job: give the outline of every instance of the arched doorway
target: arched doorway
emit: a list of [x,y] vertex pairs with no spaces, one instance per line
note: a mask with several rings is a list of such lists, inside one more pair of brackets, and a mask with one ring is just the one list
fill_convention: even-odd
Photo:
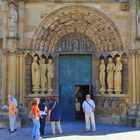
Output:
[[[54,81],[56,82],[54,85],[55,92],[52,94],[56,94],[61,97],[61,102],[64,101],[63,107],[68,107],[63,112],[65,117],[68,111],[73,113],[68,120],[75,120],[75,102],[74,102],[76,87],[81,86],[92,86],[92,90],[96,89],[99,79],[99,69],[94,70],[94,64],[99,67],[100,60],[100,56],[105,56],[116,53],[123,52],[123,45],[120,34],[116,26],[109,17],[96,8],[76,5],[72,5],[74,6],[69,6],[63,7],[57,10],[44,18],[43,20],[36,30],[34,34],[29,48],[35,52],[39,52],[39,56],[43,52],[46,56],[51,55],[54,59],[56,63],[56,67],[55,72],[56,75]],[[80,73],[80,69],[84,69],[83,66],[86,66],[86,71]],[[76,81],[79,75],[83,77],[83,80]],[[69,97],[70,92],[74,95]],[[95,54],[98,58],[98,61],[94,56]],[[73,62],[73,68],[70,67]],[[88,82],[82,82],[87,79]],[[71,111],[69,110],[69,106],[71,106]],[[89,74],[85,74],[87,70]],[[69,66],[72,70],[70,72]],[[87,77],[91,77],[88,80]],[[68,74],[71,72],[73,74]],[[85,77],[81,75],[86,75]],[[63,74],[66,73],[66,76]],[[76,68],[76,72],[74,68]],[[78,81],[82,81],[81,83]],[[70,98],[67,100],[68,97]]]
[[78,33],[71,33],[69,34],[64,36],[60,39],[58,44],[57,49],[59,53],[59,69],[58,67],[59,75],[58,73],[59,81],[59,91],[60,107],[62,116],[61,117],[63,121],[70,121],[83,118],[82,103],[85,99],[86,94],[90,94],[90,91],[92,83],[92,79],[96,79],[92,77],[92,72],[94,68],[92,61],[92,56],[95,52],[95,46],[94,44],[86,35]]

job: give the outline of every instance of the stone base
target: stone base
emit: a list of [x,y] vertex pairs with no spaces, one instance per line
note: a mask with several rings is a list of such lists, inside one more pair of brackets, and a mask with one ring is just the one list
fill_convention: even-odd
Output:
[[99,91],[101,94],[105,94],[106,93],[106,89],[102,87],[102,89],[101,87]]
[[121,94],[122,90],[121,89],[119,90],[114,90],[116,94]]
[[113,89],[107,89],[108,94],[112,94],[113,93]]
[[[18,114],[16,118],[17,122],[17,127],[20,128],[18,127],[23,127],[28,125],[28,117],[24,108],[23,105],[18,105],[18,111],[19,109]],[[4,105],[6,106],[1,106],[0,109],[0,128],[9,128],[9,119],[8,110],[8,106]]]
[[40,90],[39,88],[33,88],[32,90],[34,94],[39,94]]
[[134,118],[128,118],[128,123],[127,121],[128,126],[135,127],[136,125],[136,119]]
[[[126,125],[127,123],[127,119],[122,119],[121,117],[116,115],[112,116],[108,116],[96,115],[96,122],[108,124],[122,125]],[[126,116],[124,117],[126,118]]]
[[140,118],[136,118],[135,125],[136,127],[140,127]]

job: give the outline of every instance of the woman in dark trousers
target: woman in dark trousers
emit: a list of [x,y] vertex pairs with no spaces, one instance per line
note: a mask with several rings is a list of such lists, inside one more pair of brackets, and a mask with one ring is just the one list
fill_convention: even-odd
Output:
[[45,98],[43,98],[40,100],[40,104],[38,105],[40,110],[40,116],[41,114],[42,118],[40,118],[40,134],[43,135],[44,135],[44,130],[46,122],[47,108],[45,102]]
[[59,106],[57,102],[56,101],[55,97],[51,97],[51,103],[49,105],[49,111],[48,116],[50,120],[52,129],[52,134],[55,135],[55,122],[57,125],[57,129],[58,127],[59,134],[62,134],[62,131],[60,123],[60,117]]

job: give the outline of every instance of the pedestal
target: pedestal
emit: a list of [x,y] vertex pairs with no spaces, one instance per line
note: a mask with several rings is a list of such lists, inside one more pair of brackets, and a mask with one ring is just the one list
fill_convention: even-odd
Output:
[[41,94],[45,94],[46,90],[47,89],[40,89]]
[[48,92],[47,91],[48,96],[51,96],[52,94],[53,89],[49,89],[47,90]]
[[40,90],[39,88],[33,88],[32,90],[34,94],[39,94]]
[[105,87],[101,87],[99,91],[101,94],[105,94],[106,91]]
[[108,94],[112,94],[113,93],[113,89],[107,89]]

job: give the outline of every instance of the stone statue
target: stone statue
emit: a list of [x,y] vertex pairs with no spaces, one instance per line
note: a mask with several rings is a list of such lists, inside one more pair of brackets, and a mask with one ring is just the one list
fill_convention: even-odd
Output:
[[15,5],[12,3],[11,2],[8,14],[9,19],[8,26],[9,33],[9,37],[16,37],[17,35],[17,13]]
[[45,41],[42,39],[40,43],[40,51],[42,52],[44,47]]
[[137,28],[138,36],[140,39],[140,11],[138,11],[137,16]]
[[105,93],[106,88],[105,85],[105,66],[104,59],[101,60],[100,69],[100,80],[101,86],[100,91],[101,93]]
[[107,80],[108,90],[107,88],[108,93],[112,93],[113,92],[114,78],[114,72],[115,66],[113,62],[111,61],[113,61],[111,57],[109,58],[109,62],[107,66]]
[[122,67],[121,58],[119,57],[117,57],[116,60],[115,72],[114,79],[114,89],[115,93],[119,94],[122,90],[121,91],[122,79],[122,75],[121,70],[122,72]]
[[39,90],[40,86],[39,88],[40,84],[40,71],[39,66],[37,62],[37,56],[35,56],[33,57],[32,68],[32,83],[33,89],[32,89],[34,93]]
[[49,92],[53,91],[52,86],[52,80],[54,77],[54,68],[53,64],[52,59],[48,59],[47,70],[47,80],[48,88],[48,92]]
[[41,93],[44,93],[45,92],[47,87],[46,88],[47,84],[46,72],[47,68],[45,63],[45,59],[41,57],[39,62],[40,70],[40,81]]

